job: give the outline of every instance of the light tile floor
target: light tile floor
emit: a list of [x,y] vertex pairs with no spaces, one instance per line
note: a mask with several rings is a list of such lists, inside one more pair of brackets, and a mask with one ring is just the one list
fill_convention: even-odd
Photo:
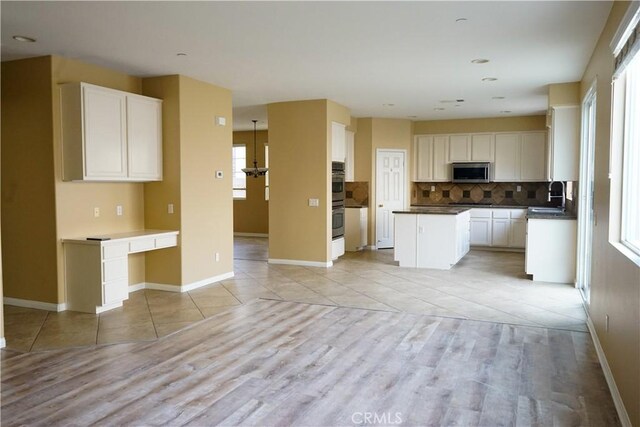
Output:
[[237,238],[235,245],[235,278],[182,294],[149,290],[132,293],[123,307],[98,315],[70,312],[55,313],[5,305],[5,332],[8,348],[22,352],[89,345],[152,340],[172,333],[198,321],[257,298],[270,299],[384,311],[393,311],[578,331],[587,331],[580,293],[570,285],[534,282],[524,276],[524,257],[523,253],[472,251],[457,265],[449,271],[403,268],[394,265],[392,250],[349,253],[335,262],[331,269],[267,264],[267,238]]

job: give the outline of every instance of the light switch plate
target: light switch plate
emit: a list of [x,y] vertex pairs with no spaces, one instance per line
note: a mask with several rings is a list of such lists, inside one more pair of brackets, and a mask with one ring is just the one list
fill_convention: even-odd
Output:
[[218,169],[215,173],[216,178],[218,179],[222,179],[223,177],[223,171],[219,170]]
[[319,199],[314,198],[310,198],[308,201],[308,206],[313,207],[318,207],[319,205]]
[[94,207],[94,217],[96,218],[100,217],[100,208],[98,207]]
[[226,126],[226,117],[220,116],[216,116],[215,118],[215,122],[217,126]]
[[174,212],[174,204],[170,203],[171,204],[168,204],[167,210],[168,214],[173,214]]
[[118,216],[122,216],[123,214],[123,209],[122,205],[117,205],[116,208],[116,215]]

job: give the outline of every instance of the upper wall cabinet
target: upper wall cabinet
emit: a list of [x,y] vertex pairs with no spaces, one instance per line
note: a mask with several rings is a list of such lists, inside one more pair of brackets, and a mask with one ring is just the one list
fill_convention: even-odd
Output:
[[449,145],[449,137],[445,135],[425,135],[421,136],[416,136],[414,148],[415,150],[415,169],[414,177],[416,181],[447,182],[451,180],[451,168],[448,161]]
[[545,166],[546,140],[546,132],[542,131],[529,132],[500,133],[495,135],[495,159],[493,176],[493,180],[497,182],[532,181],[546,181]]
[[340,123],[332,122],[332,161],[345,162],[346,156],[346,126]]
[[355,133],[347,130],[345,133],[345,182],[354,182],[355,162]]
[[85,83],[68,83],[61,86],[61,107],[63,162],[63,181],[120,181],[129,182],[156,181],[162,179],[162,163],[161,100],[101,87]]
[[485,161],[490,162],[494,161],[494,134],[491,133],[487,134],[471,134],[449,135],[449,153],[448,162],[463,162],[472,161],[470,162]]
[[555,106],[550,109],[548,124],[550,125],[550,131],[548,157],[548,170],[549,174],[548,179],[558,181],[577,181],[579,172],[579,151],[580,129],[580,107],[577,105],[569,106]]

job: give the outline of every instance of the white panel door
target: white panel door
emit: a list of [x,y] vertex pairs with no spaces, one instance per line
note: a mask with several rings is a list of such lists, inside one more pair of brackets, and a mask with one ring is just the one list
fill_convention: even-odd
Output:
[[433,148],[432,152],[433,156],[433,181],[442,181],[447,182],[451,180],[451,169],[448,158],[448,147],[449,143],[448,136],[435,136],[433,140]]
[[521,166],[520,179],[524,181],[545,181],[546,175],[545,171],[546,155],[546,132],[536,132],[534,133],[523,133],[521,136]]
[[483,161],[494,162],[494,134],[477,134],[471,136],[471,161]]
[[509,246],[509,237],[510,219],[494,219],[492,222],[492,246],[498,246],[505,247]]
[[107,179],[112,178],[125,178],[127,174],[127,155],[126,132],[125,97],[123,93],[103,89],[96,87],[83,87],[84,115],[84,125],[85,155],[84,162],[85,178]]
[[392,211],[404,209],[405,205],[405,152],[380,150],[377,152],[376,171],[376,245],[377,249],[388,248],[392,248],[394,244],[394,223]]
[[128,165],[130,178],[145,180],[162,180],[162,131],[161,126],[162,120],[161,101],[144,97],[127,96],[127,141],[129,149]]
[[415,168],[416,166],[415,177],[416,181],[422,182],[431,181],[433,178],[433,159],[432,155],[433,145],[433,136],[420,136],[416,138],[415,145],[415,151],[416,155]]
[[494,175],[494,181],[516,181],[520,180],[520,135],[516,133],[511,134],[497,134],[495,137],[495,152]]
[[470,244],[473,246],[491,246],[491,225],[492,223],[490,218],[470,218]]
[[517,248],[524,248],[526,241],[526,221],[520,220],[511,220],[511,223],[509,235],[509,246]]
[[470,139],[469,135],[451,135],[449,138],[449,162],[461,162],[470,160]]

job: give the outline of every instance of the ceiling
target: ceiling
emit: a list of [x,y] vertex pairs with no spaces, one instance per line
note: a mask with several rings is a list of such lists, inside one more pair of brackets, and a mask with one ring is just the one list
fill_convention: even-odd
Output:
[[[429,120],[542,114],[547,108],[547,84],[580,80],[613,3],[600,1],[388,2],[18,2],[1,1],[1,53],[2,61],[53,53],[144,77],[179,73],[230,89],[233,93],[234,130],[252,129],[251,118],[260,119],[260,128],[267,128],[265,104],[282,101],[327,98],[349,107],[353,116],[407,118],[414,120]],[[14,41],[14,34],[37,38],[36,44]],[[473,59],[489,59],[485,64],[472,64]],[[498,81],[482,82],[483,77],[496,77]],[[440,102],[460,99],[464,102]]]

